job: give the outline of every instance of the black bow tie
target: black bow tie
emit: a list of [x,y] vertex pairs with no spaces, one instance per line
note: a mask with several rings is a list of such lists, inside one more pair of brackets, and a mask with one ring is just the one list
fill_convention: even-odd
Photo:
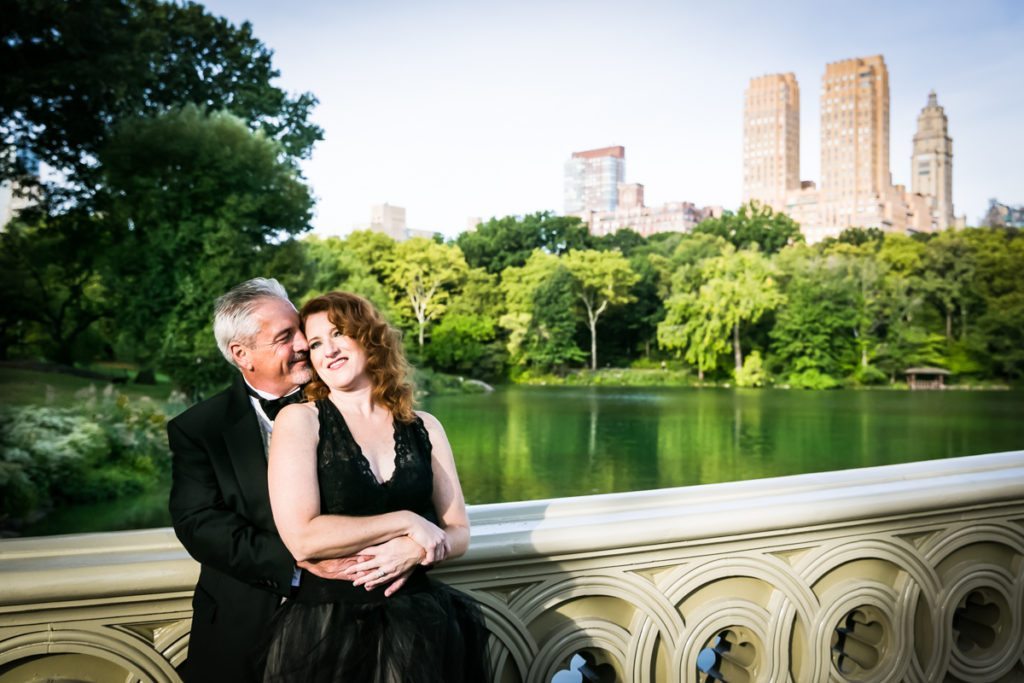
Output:
[[262,409],[269,419],[273,422],[282,408],[293,403],[298,403],[303,401],[303,392],[301,389],[293,392],[285,396],[275,399],[265,399],[249,387],[248,394],[257,398]]

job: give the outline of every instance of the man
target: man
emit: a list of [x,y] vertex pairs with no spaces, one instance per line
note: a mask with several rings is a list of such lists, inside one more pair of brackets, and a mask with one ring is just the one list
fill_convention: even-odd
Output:
[[[283,403],[301,398],[301,386],[311,379],[307,342],[301,330],[299,318],[283,287],[274,279],[256,278],[238,285],[215,302],[214,333],[221,352],[240,372],[228,389],[188,409],[168,424],[168,435],[173,457],[170,509],[175,532],[186,549],[202,566],[193,601],[193,618],[188,657],[181,675],[189,682],[259,680],[257,663],[273,611],[292,590],[297,566],[275,530],[268,494],[266,455],[275,415]],[[302,564],[303,568],[332,579],[355,560],[350,558]]]

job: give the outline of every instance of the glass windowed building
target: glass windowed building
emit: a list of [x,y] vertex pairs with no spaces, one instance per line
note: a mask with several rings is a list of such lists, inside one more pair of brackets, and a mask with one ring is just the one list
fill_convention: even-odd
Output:
[[614,146],[573,153],[565,166],[565,214],[577,214],[587,211],[613,211],[618,205],[618,187],[625,179],[624,146]]

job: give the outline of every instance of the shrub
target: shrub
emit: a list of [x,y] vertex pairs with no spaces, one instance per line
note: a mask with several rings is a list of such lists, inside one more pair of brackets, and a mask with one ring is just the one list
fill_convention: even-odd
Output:
[[767,381],[767,374],[765,370],[762,358],[759,352],[755,350],[748,354],[744,361],[742,368],[735,372],[735,381],[737,386],[746,388],[753,387],[763,387]]
[[798,373],[794,373],[788,376],[787,382],[792,388],[819,390],[830,389],[838,387],[841,383],[831,376],[812,368]]
[[852,377],[857,384],[866,385],[873,385],[884,384],[888,382],[888,378],[885,373],[873,366],[870,365],[866,366],[859,366]]
[[94,387],[79,393],[80,404],[73,408],[26,406],[0,408],[0,423],[5,427],[0,434],[0,515],[21,517],[60,502],[92,502],[140,492],[166,476],[170,468],[170,455],[165,436],[166,414],[149,399],[130,399],[109,390],[99,397]]

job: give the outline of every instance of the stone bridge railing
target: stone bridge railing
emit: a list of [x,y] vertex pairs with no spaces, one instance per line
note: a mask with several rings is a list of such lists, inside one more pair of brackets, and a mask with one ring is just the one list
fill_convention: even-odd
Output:
[[[595,665],[610,665],[618,681],[791,681],[795,683],[837,681],[1020,681],[1024,675],[1024,451],[727,484],[472,507],[473,546],[467,556],[434,574],[478,596],[494,635],[492,655],[498,681],[541,683],[567,670],[573,653],[585,653]],[[0,681],[178,681],[175,669],[187,653],[191,590],[198,570],[168,529],[0,541]]]

